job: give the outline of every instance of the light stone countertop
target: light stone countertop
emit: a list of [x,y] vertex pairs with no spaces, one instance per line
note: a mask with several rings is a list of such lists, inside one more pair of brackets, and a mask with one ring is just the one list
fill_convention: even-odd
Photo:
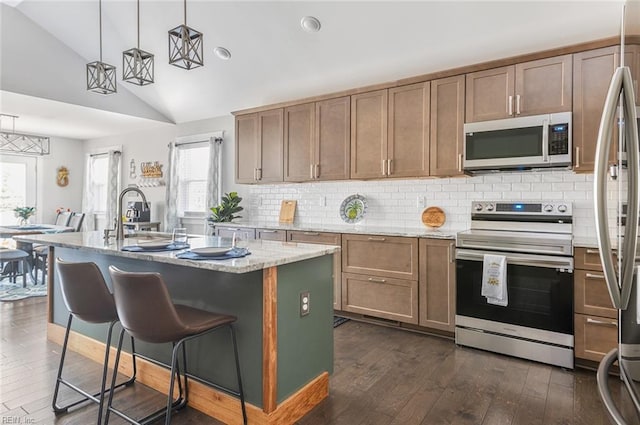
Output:
[[284,224],[269,222],[226,222],[224,223],[214,223],[215,226],[225,227],[250,228],[255,228],[273,230],[305,231],[314,232],[325,232],[351,234],[363,234],[387,236],[415,237],[422,238],[445,239],[455,239],[457,231],[452,230],[446,231],[441,231],[437,229],[431,230],[425,227],[419,228],[412,228],[385,226],[367,226],[355,224],[333,225],[310,225]]
[[[192,260],[180,259],[175,256],[185,250],[157,252],[133,252],[119,250],[124,246],[137,244],[138,240],[134,236],[118,243],[112,237],[107,244],[102,236],[102,232],[80,232],[53,234],[23,235],[14,237],[19,241],[51,245],[60,247],[84,250],[90,252],[148,261],[167,263],[210,270],[233,273],[245,273],[322,256],[340,251],[340,247],[331,245],[309,244],[301,243],[255,240],[249,242],[247,247],[251,254],[242,258],[222,260]],[[206,236],[200,237],[189,237],[190,248],[197,248],[211,246],[220,246],[221,238]],[[224,240],[224,244],[229,243],[228,239]]]

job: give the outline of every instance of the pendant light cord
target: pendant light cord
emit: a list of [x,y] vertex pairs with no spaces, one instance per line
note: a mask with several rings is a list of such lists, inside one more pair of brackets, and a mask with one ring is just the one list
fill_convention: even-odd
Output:
[[141,1],[137,0],[137,47],[139,50],[140,46],[140,16],[139,12],[140,8],[140,2]]
[[100,52],[100,62],[102,62],[102,17],[101,0],[99,0],[99,32]]
[[186,0],[184,0],[184,25],[187,26],[187,11]]

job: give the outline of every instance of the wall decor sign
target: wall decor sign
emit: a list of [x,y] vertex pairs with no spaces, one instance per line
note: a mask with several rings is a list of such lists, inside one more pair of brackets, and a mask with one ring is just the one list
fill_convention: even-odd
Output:
[[57,169],[56,184],[61,187],[65,187],[68,185],[69,181],[69,173],[68,169],[64,166],[62,166]]

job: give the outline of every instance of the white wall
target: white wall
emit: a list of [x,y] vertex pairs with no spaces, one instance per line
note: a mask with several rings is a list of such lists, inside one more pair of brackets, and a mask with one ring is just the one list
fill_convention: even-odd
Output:
[[[138,183],[137,179],[130,179],[129,174],[129,167],[131,159],[135,160],[137,174],[140,175],[140,163],[157,161],[163,165],[162,171],[166,175],[168,164],[168,145],[174,138],[220,131],[224,131],[224,138],[222,148],[222,170],[223,192],[233,191],[239,188],[234,182],[235,147],[234,120],[232,115],[179,124],[175,126],[161,129],[145,130],[122,135],[90,140],[86,141],[84,148],[84,153],[96,151],[103,147],[122,146],[122,177],[123,187]],[[166,186],[140,187],[151,204],[151,221],[161,221],[161,229],[164,229],[165,200]],[[188,220],[184,223],[190,233],[204,233],[204,227],[202,220]],[[137,195],[133,194],[125,200],[135,200]]]
[[[85,162],[83,152],[83,142],[79,140],[62,138],[51,138],[50,145],[50,155],[38,157],[37,166],[37,189],[38,187],[36,221],[44,223],[55,223],[56,208],[69,208],[73,211],[82,211],[82,193]],[[57,169],[62,166],[66,167],[69,172],[69,184],[63,188],[56,184]]]

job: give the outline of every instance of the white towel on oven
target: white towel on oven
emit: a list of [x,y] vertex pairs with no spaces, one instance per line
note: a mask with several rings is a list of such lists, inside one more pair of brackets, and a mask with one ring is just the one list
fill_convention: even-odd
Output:
[[508,306],[507,275],[507,267],[506,256],[498,255],[493,255],[485,254],[483,261],[483,265],[482,284],[481,295],[487,297],[487,303],[502,306]]

